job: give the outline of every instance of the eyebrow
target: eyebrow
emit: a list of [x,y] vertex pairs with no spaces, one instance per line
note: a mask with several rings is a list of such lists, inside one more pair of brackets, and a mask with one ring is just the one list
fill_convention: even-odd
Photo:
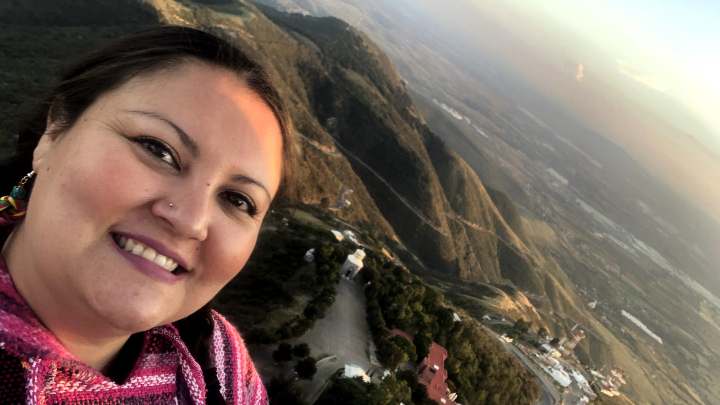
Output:
[[197,157],[199,154],[199,148],[197,144],[188,134],[172,121],[155,112],[140,110],[124,110],[129,113],[142,115],[157,119],[166,123],[172,127],[177,133],[181,141],[185,147],[189,150],[193,157]]
[[243,175],[235,175],[231,177],[231,181],[244,184],[252,184],[257,186],[263,189],[267,195],[270,200],[272,200],[272,198],[267,188],[260,182],[250,177]]

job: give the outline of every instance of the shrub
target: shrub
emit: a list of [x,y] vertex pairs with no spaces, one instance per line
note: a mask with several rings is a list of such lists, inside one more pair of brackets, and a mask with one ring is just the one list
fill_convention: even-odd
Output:
[[417,357],[416,349],[415,345],[406,338],[398,335],[391,338],[390,340],[403,350],[409,360],[416,361]]
[[408,357],[405,352],[391,340],[384,340],[379,344],[377,351],[378,360],[388,369],[393,370],[397,368],[400,364],[406,362]]
[[266,387],[269,399],[271,404],[294,405],[307,405],[305,398],[306,395],[304,391],[295,381],[278,377],[274,377]]
[[306,357],[298,362],[294,369],[298,373],[298,377],[304,379],[311,380],[317,371],[316,362],[315,358],[311,357]]
[[279,362],[289,361],[293,359],[292,347],[289,343],[281,343],[278,348],[272,353],[272,357],[274,361]]
[[421,334],[417,334],[414,336],[413,343],[416,347],[417,359],[421,360],[428,356],[430,348],[433,342],[432,339],[427,336]]
[[295,357],[300,358],[304,358],[309,356],[311,351],[307,343],[301,343],[293,347],[293,353]]

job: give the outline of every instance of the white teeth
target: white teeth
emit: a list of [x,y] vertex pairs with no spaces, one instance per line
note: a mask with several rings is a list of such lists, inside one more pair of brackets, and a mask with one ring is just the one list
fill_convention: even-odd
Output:
[[167,260],[168,259],[164,256],[159,254],[157,254],[154,260],[154,263],[164,267]]
[[177,263],[170,259],[167,259],[167,260],[163,266],[163,267],[169,271],[175,270],[173,266]]
[[123,248],[123,250],[130,252],[135,255],[139,256],[164,268],[171,272],[175,270],[178,267],[178,263],[171,259],[163,255],[159,254],[153,249],[145,246],[127,237],[121,236],[118,242],[119,246]]
[[136,255],[141,256],[142,252],[144,251],[144,247],[142,245],[138,244],[137,244],[133,247],[132,252],[132,253]]
[[157,254],[155,250],[151,248],[147,248],[142,252],[141,257],[142,257],[147,260],[155,262],[154,261]]

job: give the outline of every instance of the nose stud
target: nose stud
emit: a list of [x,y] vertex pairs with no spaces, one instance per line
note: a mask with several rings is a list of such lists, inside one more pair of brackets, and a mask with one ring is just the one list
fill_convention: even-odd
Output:
[[175,206],[171,203],[168,205],[171,207]]

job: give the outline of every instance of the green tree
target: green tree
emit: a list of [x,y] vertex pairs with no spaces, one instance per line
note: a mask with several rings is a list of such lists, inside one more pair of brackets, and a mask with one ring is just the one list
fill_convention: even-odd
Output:
[[393,271],[393,273],[397,281],[403,284],[409,284],[412,280],[412,276],[409,271],[401,266],[396,266]]
[[396,377],[398,380],[402,380],[406,382],[408,386],[411,390],[411,399],[414,404],[421,404],[430,403],[427,401],[432,401],[429,397],[427,388],[424,384],[420,383],[418,379],[418,375],[414,372],[409,370],[402,370],[396,373]]
[[314,405],[367,405],[371,403],[367,390],[367,384],[359,379],[336,378],[322,393]]
[[428,356],[431,346],[433,342],[431,338],[426,335],[416,334],[413,339],[413,344],[415,345],[416,349],[417,356],[417,360],[421,361]]
[[338,280],[340,275],[340,268],[338,264],[333,262],[326,262],[321,265],[319,261],[316,270],[316,278],[317,282],[321,285],[326,285],[331,284]]
[[281,343],[278,347],[278,349],[273,352],[272,355],[273,360],[277,362],[283,362],[292,360],[293,355],[292,352],[292,346],[287,343]]
[[423,307],[427,313],[434,313],[442,301],[442,296],[438,293],[431,287],[426,287],[423,302]]
[[308,344],[306,343],[302,343],[298,344],[293,347],[293,352],[294,356],[301,359],[309,356],[311,351]]
[[271,404],[294,405],[307,405],[305,392],[294,380],[275,377],[266,386],[269,399]]
[[330,258],[333,261],[340,264],[344,263],[347,258],[348,255],[352,253],[350,250],[344,248],[344,247],[340,245],[336,245],[333,247],[333,251]]
[[369,394],[372,405],[391,405],[402,403],[410,404],[412,402],[411,395],[411,390],[406,381],[397,379],[391,375],[390,375],[382,379],[381,385],[370,387]]
[[383,340],[378,347],[377,352],[378,359],[387,369],[394,370],[399,365],[407,360],[407,356],[405,352],[391,340]]
[[439,307],[435,314],[437,318],[437,322],[441,330],[442,329],[448,331],[452,329],[455,323],[452,310],[443,307]]
[[395,335],[390,340],[403,350],[409,360],[413,361],[413,362],[417,360],[417,355],[415,346],[411,341],[404,337],[399,335]]
[[311,357],[306,357],[298,362],[294,369],[298,373],[298,377],[304,379],[311,380],[317,371],[316,362],[315,358]]

